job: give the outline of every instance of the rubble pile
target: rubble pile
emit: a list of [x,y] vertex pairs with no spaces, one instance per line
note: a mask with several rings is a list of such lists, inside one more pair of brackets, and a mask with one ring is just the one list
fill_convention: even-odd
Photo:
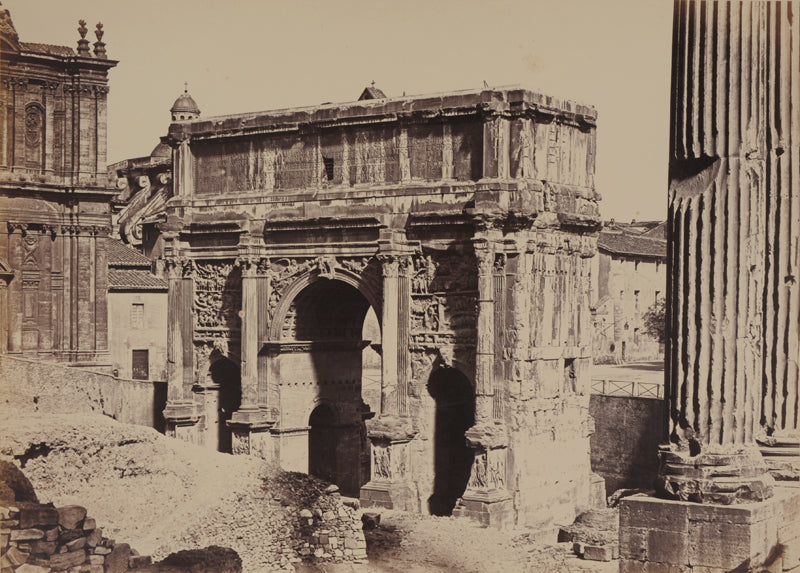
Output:
[[151,429],[118,423],[105,417],[29,414],[0,420],[0,456],[17,464],[31,481],[40,499],[60,506],[79,505],[103,525],[106,536],[126,540],[157,561],[179,551],[217,545],[233,549],[241,558],[243,571],[294,571],[293,562],[359,562],[366,559],[366,545],[359,517],[354,509],[343,504],[337,489],[311,476],[283,472],[251,456],[232,456],[164,437]]
[[118,543],[104,536],[93,518],[88,517],[85,507],[72,505],[55,508],[52,504],[41,504],[33,502],[16,502],[7,506],[0,506],[0,570],[18,573],[48,573],[52,571],[66,571],[84,573],[120,573],[151,564],[150,556],[141,556],[126,543]]

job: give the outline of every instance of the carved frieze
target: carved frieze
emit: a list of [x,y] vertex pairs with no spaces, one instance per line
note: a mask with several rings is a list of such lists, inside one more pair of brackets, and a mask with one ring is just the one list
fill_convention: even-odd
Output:
[[241,291],[241,271],[233,262],[219,261],[195,261],[192,267],[187,266],[187,272],[195,278],[195,293],[193,309],[194,313],[195,327],[198,331],[207,330],[228,332],[240,329]]
[[380,479],[387,480],[391,479],[391,452],[389,444],[377,444],[373,443],[372,448],[372,456],[373,454],[372,465],[373,475],[374,479]]
[[413,258],[413,267],[414,269],[412,279],[412,292],[425,294],[429,293],[436,273],[437,266],[430,255],[425,256],[419,255]]
[[476,452],[468,485],[468,488],[472,489],[493,490],[505,488],[506,477],[505,456],[505,451],[502,449],[488,451],[484,450]]

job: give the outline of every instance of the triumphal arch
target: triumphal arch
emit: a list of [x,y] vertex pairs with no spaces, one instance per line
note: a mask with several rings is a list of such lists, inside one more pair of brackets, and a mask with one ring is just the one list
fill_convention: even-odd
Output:
[[[169,281],[169,396],[165,416],[171,433],[212,447],[261,456],[291,470],[311,472],[338,484],[344,494],[360,497],[363,504],[468,516],[494,525],[540,525],[550,519],[567,521],[589,504],[593,482],[589,462],[588,371],[591,359],[590,266],[600,222],[594,182],[596,110],[520,89],[492,89],[392,99],[369,87],[356,102],[172,122],[166,140],[173,149],[174,192],[160,226]],[[367,392],[363,372],[366,352],[378,355],[377,391]],[[377,322],[371,338],[364,336],[371,316]]]

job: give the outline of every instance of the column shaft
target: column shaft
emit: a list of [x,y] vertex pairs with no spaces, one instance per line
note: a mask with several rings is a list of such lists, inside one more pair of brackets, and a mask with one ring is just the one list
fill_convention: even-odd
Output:
[[478,266],[478,311],[477,324],[475,389],[476,393],[475,424],[477,425],[491,421],[493,417],[494,386],[493,377],[495,354],[494,350],[495,334],[495,306],[494,297],[495,293],[494,278],[494,249],[486,240],[475,240],[475,250]]
[[397,385],[398,363],[398,314],[399,264],[397,258],[393,256],[384,257],[382,268],[383,275],[382,341],[382,373],[381,396],[381,415],[398,415]]
[[241,337],[241,401],[240,410],[258,410],[258,317],[258,289],[255,262],[245,260],[242,264],[242,314]]

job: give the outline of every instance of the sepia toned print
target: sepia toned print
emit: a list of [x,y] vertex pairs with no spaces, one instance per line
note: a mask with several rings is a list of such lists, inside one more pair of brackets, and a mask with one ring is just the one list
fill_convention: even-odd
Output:
[[[369,79],[352,86],[344,101],[225,110],[216,103],[224,87],[169,78],[150,154],[125,158],[113,132],[140,129],[111,110],[116,73],[152,50],[121,31],[119,61],[111,26],[79,19],[73,46],[30,42],[11,16],[31,13],[10,0],[0,8],[0,392],[0,571],[25,573],[70,572],[448,571],[729,572],[800,571],[800,396],[800,210],[796,102],[800,101],[799,2],[674,0],[672,10],[672,37],[652,37],[672,59],[660,72],[670,114],[661,118],[663,141],[661,206],[642,219],[629,185],[604,192],[601,173],[635,164],[629,142],[604,148],[603,130],[619,138],[620,115],[544,89],[477,81],[413,95]],[[558,26],[571,13],[579,30],[595,6],[543,1],[536,9]],[[300,1],[285,21],[373,9],[343,1],[340,13]],[[525,73],[536,77],[545,62],[569,62],[547,48],[541,57],[523,56]],[[267,15],[272,7],[244,4],[228,12]],[[302,79],[300,48],[282,55]],[[336,89],[320,80],[310,98],[319,101]],[[201,25],[209,6],[175,20]],[[630,102],[622,84],[597,90]],[[158,12],[168,20],[184,5],[178,2]],[[347,48],[349,39],[331,40],[331,54]],[[266,71],[279,60],[271,52],[260,59]],[[464,23],[479,9],[466,2]]]

